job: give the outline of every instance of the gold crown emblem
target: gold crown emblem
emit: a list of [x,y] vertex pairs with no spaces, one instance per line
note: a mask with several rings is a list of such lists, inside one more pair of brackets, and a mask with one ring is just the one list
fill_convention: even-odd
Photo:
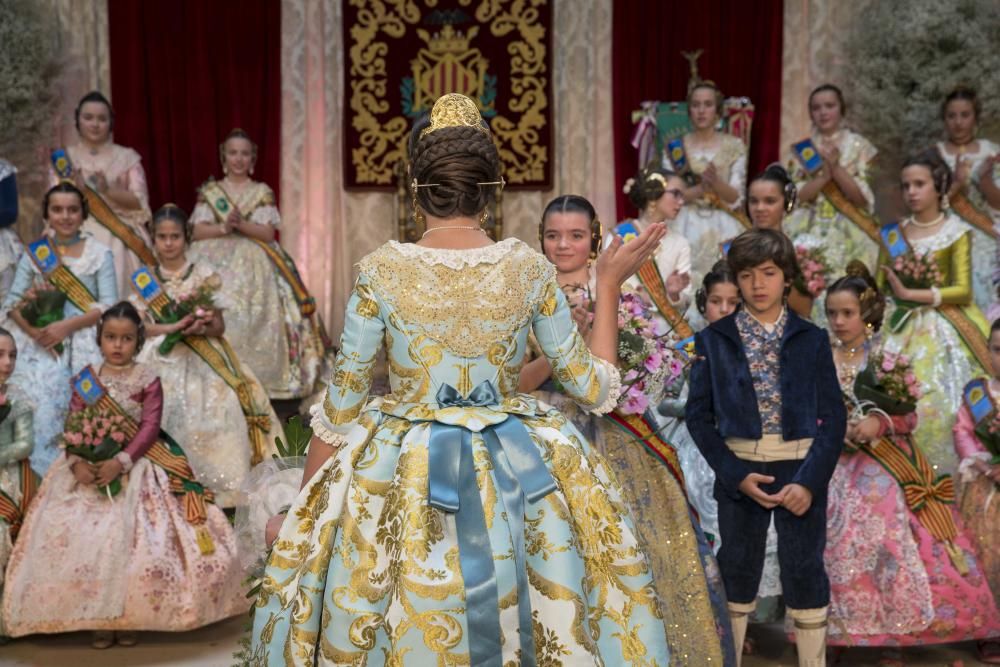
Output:
[[478,33],[478,26],[471,27],[466,35],[457,30],[450,24],[445,24],[440,32],[429,35],[424,31],[417,32],[427,43],[428,48],[432,54],[440,54],[451,53],[460,54],[468,51],[470,42]]

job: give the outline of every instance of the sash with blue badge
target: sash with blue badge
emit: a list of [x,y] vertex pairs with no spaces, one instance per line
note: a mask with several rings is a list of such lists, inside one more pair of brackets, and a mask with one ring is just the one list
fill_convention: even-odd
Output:
[[[962,308],[955,304],[943,303],[935,308],[951,325],[981,366],[987,373],[992,367],[986,337],[977,325],[970,319]],[[906,239],[901,226],[898,222],[891,222],[882,226],[879,233],[879,241],[890,259],[895,259],[912,249]],[[915,309],[929,305],[907,301],[893,297],[895,307],[889,319],[889,330],[894,333],[900,331]]]
[[[196,536],[201,554],[208,555],[214,552],[214,543],[204,524],[207,518],[205,503],[214,501],[214,494],[198,482],[182,449],[167,433],[160,429],[157,442],[146,452],[145,457],[167,473],[171,492],[181,498],[186,520],[196,528]],[[103,411],[123,418],[123,431],[130,442],[137,435],[140,426],[109,393],[91,367],[88,366],[72,379],[73,391],[89,406],[96,406]]]
[[[308,317],[317,311],[315,299],[310,295],[295,265],[294,261],[279,244],[266,242],[249,236],[243,236],[249,240],[255,242],[266,254],[282,278],[291,288],[303,316]],[[220,224],[224,224],[233,210],[239,210],[218,182],[211,178],[200,188],[200,193]],[[273,194],[261,187],[258,201],[253,203],[252,208],[264,205],[273,205]]]
[[[154,265],[158,262],[153,252],[139,234],[129,225],[122,221],[103,197],[93,187],[85,183],[83,189],[83,193],[87,200],[90,216],[117,238],[134,254],[145,264]],[[69,180],[74,171],[66,149],[59,148],[53,151],[51,158],[53,169],[60,180]]]
[[[207,364],[235,393],[239,401],[246,422],[249,438],[252,446],[251,463],[255,465],[263,460],[268,446],[267,439],[272,426],[270,416],[255,404],[250,387],[235,353],[224,336],[214,339],[215,343],[205,336],[187,335],[180,340]],[[134,287],[158,323],[169,323],[179,321],[170,317],[170,310],[174,303],[162,288],[153,273],[146,267],[142,267],[133,274],[131,279]]]
[[[662,276],[654,259],[651,258],[642,264],[636,275],[662,316],[680,337],[685,338],[692,335],[693,331],[682,315],[670,303]],[[638,236],[640,232],[633,221],[625,221],[616,226],[615,231],[626,243]]]
[[60,261],[59,257],[48,237],[43,237],[28,244],[27,248],[29,257],[38,270],[50,284],[66,296],[68,300],[84,313],[91,309],[98,300],[72,271]]
[[[879,224],[870,214],[859,208],[846,197],[835,180],[830,179],[822,189],[822,193],[834,208],[841,214],[847,218],[876,243],[880,243]],[[813,141],[808,138],[792,145],[794,155],[809,176],[813,176],[823,165],[823,161]]]
[[994,465],[1000,463],[1000,420],[998,420],[997,407],[988,388],[988,381],[984,379],[976,379],[968,383],[963,390],[963,403],[970,413],[975,426],[974,433],[992,457],[990,462]]

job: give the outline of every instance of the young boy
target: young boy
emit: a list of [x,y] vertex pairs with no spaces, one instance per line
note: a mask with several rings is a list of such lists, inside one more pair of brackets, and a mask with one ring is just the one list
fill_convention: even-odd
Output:
[[827,487],[843,445],[847,417],[826,332],[787,310],[785,302],[796,268],[795,249],[786,236],[774,230],[751,230],[734,239],[727,257],[738,284],[745,307],[706,328],[695,336],[697,360],[692,367],[686,417],[691,435],[716,474],[715,497],[717,501],[721,546],[718,559],[728,600],[739,664],[748,616],[754,609],[764,561],[767,530],[773,513],[777,532],[781,583],[789,615],[794,620],[800,667],[825,666],[825,642],[829,584],[823,561],[826,531]]

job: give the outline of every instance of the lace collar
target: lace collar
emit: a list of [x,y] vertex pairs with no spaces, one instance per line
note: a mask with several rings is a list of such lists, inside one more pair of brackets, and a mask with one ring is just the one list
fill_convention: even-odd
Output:
[[[103,264],[107,253],[111,252],[109,248],[94,238],[89,231],[81,230],[80,234],[84,241],[84,249],[79,257],[61,256],[61,261],[78,277],[97,273]],[[50,238],[54,236],[52,230],[48,228],[42,233]],[[40,273],[35,263],[31,261],[30,265],[34,273]]]
[[964,234],[971,229],[968,225],[960,220],[953,214],[949,214],[945,222],[940,229],[931,236],[909,241],[911,247],[922,252],[938,251],[947,248],[960,238]]
[[387,246],[406,258],[417,259],[429,265],[442,265],[456,270],[481,264],[495,264],[508,254],[518,248],[527,249],[527,245],[515,238],[508,238],[492,245],[474,249],[445,249],[429,248],[410,243],[401,243],[397,241],[389,241]]

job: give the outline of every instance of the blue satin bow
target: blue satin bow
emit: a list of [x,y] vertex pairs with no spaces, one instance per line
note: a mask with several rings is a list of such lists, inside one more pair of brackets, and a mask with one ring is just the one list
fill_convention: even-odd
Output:
[[[502,667],[502,658],[499,600],[495,568],[473,461],[472,430],[455,425],[436,422],[431,424],[429,446],[429,505],[455,515],[461,568],[465,586],[471,666]],[[501,423],[484,427],[481,432],[493,465],[493,471],[509,521],[517,578],[521,666],[532,667],[536,666],[524,533],[525,499],[534,504],[554,490],[556,485],[530,436],[519,419],[511,416]],[[442,385],[435,398],[441,408],[498,406],[500,399],[499,394],[491,382],[485,380],[464,398],[451,385]]]

